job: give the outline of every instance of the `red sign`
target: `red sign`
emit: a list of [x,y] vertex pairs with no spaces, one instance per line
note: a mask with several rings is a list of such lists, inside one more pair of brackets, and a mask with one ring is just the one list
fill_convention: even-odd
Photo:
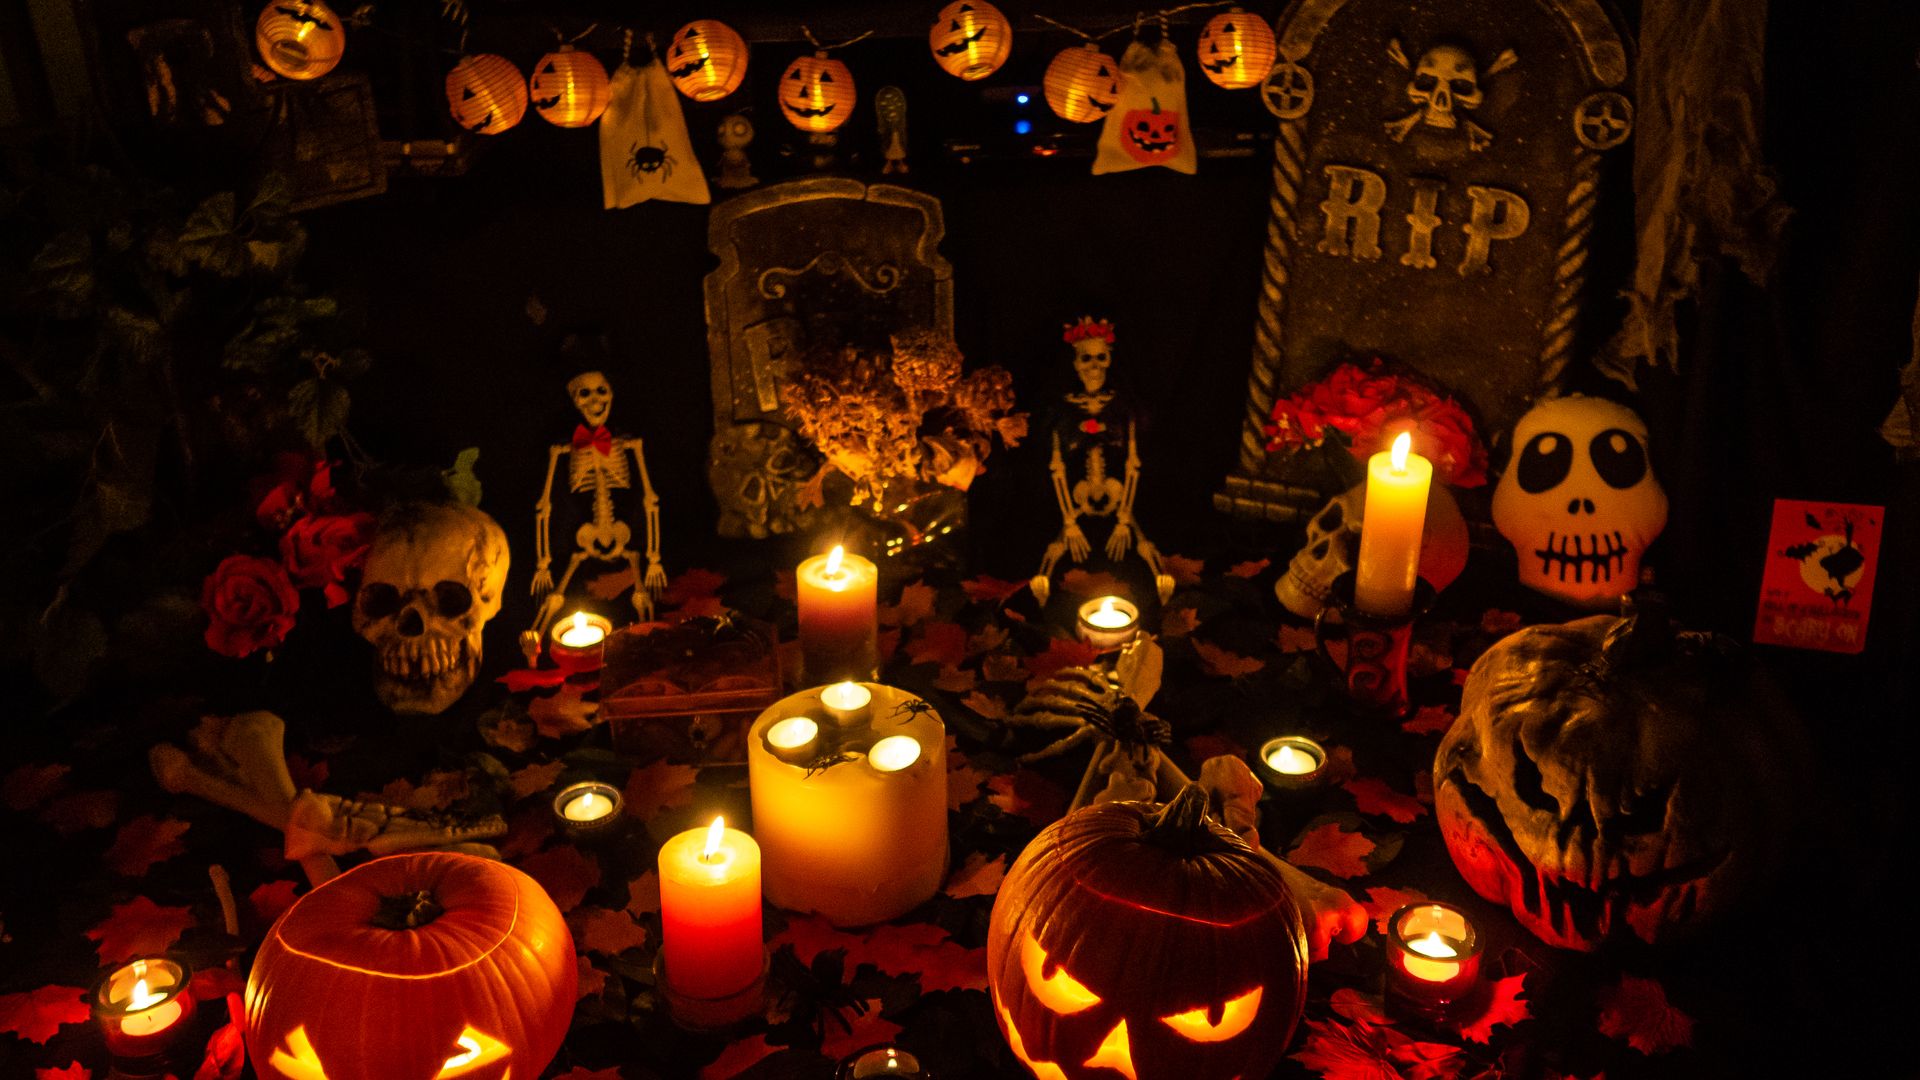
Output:
[[1884,507],[1776,499],[1754,633],[1754,642],[1844,653],[1858,653],[1864,649],[1884,513]]

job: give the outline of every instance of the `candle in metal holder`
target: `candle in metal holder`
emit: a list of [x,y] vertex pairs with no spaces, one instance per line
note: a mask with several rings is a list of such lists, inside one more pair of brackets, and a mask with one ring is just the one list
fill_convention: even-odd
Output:
[[1326,766],[1328,755],[1323,746],[1307,736],[1289,735],[1269,739],[1260,747],[1255,764],[1256,772],[1269,787],[1278,791],[1308,791],[1324,786],[1328,776]]
[[885,1043],[860,1049],[840,1061],[835,1080],[931,1080],[932,1074],[923,1068],[917,1056],[903,1048]]
[[584,781],[567,786],[556,794],[553,803],[554,818],[566,835],[577,840],[593,838],[611,832],[621,819],[623,800],[620,790],[610,785],[595,781]]

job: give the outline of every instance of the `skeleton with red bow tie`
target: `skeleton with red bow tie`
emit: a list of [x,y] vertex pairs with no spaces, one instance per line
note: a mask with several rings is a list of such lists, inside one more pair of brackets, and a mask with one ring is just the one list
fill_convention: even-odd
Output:
[[[597,370],[580,373],[567,384],[569,396],[582,417],[569,444],[550,445],[547,475],[536,509],[537,560],[531,591],[542,599],[530,635],[540,641],[565,604],[568,587],[581,564],[588,559],[629,563],[636,577],[631,601],[641,621],[653,619],[655,597],[668,586],[660,555],[658,498],[650,482],[641,439],[613,436],[606,425],[612,402],[612,389],[603,373]],[[593,495],[592,517],[575,532],[576,550],[556,586],[551,574],[550,524],[552,511],[551,495],[561,458],[568,458],[568,483],[571,493]],[[641,571],[642,552],[631,547],[633,529],[615,516],[613,493],[630,489],[637,471],[645,519],[645,571]]]

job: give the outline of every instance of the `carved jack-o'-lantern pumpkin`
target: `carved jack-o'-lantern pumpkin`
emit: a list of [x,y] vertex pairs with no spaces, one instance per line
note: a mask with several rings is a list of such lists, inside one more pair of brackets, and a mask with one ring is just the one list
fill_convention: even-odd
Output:
[[527,82],[511,61],[492,53],[464,56],[449,72],[445,81],[445,89],[452,117],[463,129],[476,134],[491,135],[501,133],[515,126],[523,117],[529,102]]
[[1010,54],[1012,42],[1012,27],[1003,12],[984,0],[955,0],[940,10],[929,31],[929,45],[936,63],[946,72],[967,81],[983,80],[1000,68]]
[[1129,157],[1143,164],[1158,164],[1170,161],[1180,152],[1180,134],[1178,113],[1170,109],[1162,109],[1156,100],[1150,109],[1130,109],[1123,118],[1120,145]]
[[1276,52],[1275,39],[1271,28],[1264,19],[1236,7],[1212,17],[1203,28],[1197,44],[1198,63],[1206,77],[1215,84],[1229,90],[1250,88],[1262,82],[1272,66]]
[[1550,945],[1586,951],[1628,933],[1652,944],[1681,938],[1720,913],[1783,858],[1795,809],[1790,763],[1804,759],[1803,735],[1794,716],[1757,668],[1712,638],[1674,632],[1657,609],[1647,606],[1627,619],[1596,615],[1565,624],[1530,627],[1503,639],[1476,661],[1464,688],[1460,714],[1440,745],[1434,767],[1436,813],[1450,854],[1466,881],[1486,899],[1508,905],[1520,923]]
[[809,56],[797,57],[787,68],[781,77],[777,93],[782,112],[793,125],[803,131],[821,133],[833,131],[847,121],[857,97],[854,81],[848,66],[822,51]]
[[536,1077],[556,1053],[568,1029],[577,992],[577,963],[571,936],[555,904],[532,878],[504,864],[467,855],[435,852],[389,856],[358,866],[301,897],[273,926],[256,956],[245,992],[245,1037],[248,1054],[261,1080],[506,1080]]
[[1043,94],[1049,106],[1057,115],[1071,122],[1082,123],[1103,119],[1117,103],[1119,95],[1118,63],[1091,42],[1083,46],[1062,50],[1049,64],[1042,81]]
[[683,95],[697,102],[711,102],[726,97],[739,87],[747,70],[749,51],[742,37],[728,25],[717,20],[701,19],[687,23],[674,34],[666,51],[666,69],[675,87]]
[[1192,784],[1167,805],[1115,801],[1082,808],[1040,832],[1011,868],[993,905],[988,942],[988,977],[996,1015],[1012,1051],[1042,1080],[1209,1080],[1264,1076],[1281,1058],[1302,1010],[1309,945],[1302,914],[1276,866],[1234,834],[1206,817],[1205,790]]

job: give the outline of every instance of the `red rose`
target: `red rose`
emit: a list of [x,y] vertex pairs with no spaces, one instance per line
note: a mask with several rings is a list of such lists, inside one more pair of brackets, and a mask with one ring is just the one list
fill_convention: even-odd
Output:
[[1098,434],[1106,430],[1105,425],[1100,421],[1094,418],[1090,418],[1080,423],[1080,429],[1084,432],[1090,434]]
[[284,529],[295,519],[306,514],[324,513],[332,509],[336,502],[336,493],[330,479],[330,463],[297,453],[283,453],[276,456],[273,473],[256,478],[253,485],[257,519],[262,526],[276,531]]
[[344,515],[308,516],[295,521],[281,537],[282,560],[291,579],[300,588],[323,588],[329,607],[336,607],[346,602],[349,595],[343,585],[348,575],[365,561],[375,530],[374,517],[366,512]]
[[258,650],[279,645],[294,624],[300,598],[279,561],[248,555],[232,555],[223,560],[203,585],[202,606],[210,621],[204,637],[210,648],[223,655],[240,659]]

